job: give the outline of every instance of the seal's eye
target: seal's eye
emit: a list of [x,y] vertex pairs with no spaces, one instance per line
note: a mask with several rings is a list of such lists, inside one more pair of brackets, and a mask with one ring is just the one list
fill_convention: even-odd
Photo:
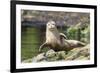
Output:
[[55,23],[52,23],[52,25],[55,25]]

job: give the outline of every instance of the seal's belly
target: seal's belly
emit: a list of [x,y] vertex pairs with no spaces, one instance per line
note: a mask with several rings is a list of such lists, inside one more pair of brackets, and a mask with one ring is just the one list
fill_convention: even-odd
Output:
[[60,43],[59,38],[53,36],[49,38],[47,38],[47,43],[49,43],[52,47],[56,47],[56,46],[60,45]]

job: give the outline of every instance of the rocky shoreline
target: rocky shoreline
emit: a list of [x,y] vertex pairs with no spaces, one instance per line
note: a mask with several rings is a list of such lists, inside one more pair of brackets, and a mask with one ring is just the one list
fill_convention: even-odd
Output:
[[65,60],[63,61],[76,60],[89,60],[90,58],[90,45],[89,44],[84,47],[81,47],[75,48],[71,50],[66,52],[67,51],[61,51],[55,52],[55,51],[51,49],[44,53],[45,52],[38,54],[38,55],[33,57],[32,59],[24,60],[23,63],[27,63],[36,62],[47,62],[58,61]]

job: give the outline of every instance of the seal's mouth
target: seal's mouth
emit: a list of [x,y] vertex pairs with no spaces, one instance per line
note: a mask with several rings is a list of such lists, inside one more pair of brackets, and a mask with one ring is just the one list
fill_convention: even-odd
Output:
[[54,30],[54,28],[49,28],[49,30]]
[[51,30],[55,30],[56,26],[55,28],[55,25],[52,25],[48,28]]

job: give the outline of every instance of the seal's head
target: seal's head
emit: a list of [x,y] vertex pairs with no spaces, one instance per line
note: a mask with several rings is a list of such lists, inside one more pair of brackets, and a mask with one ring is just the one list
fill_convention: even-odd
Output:
[[53,21],[49,21],[47,24],[47,29],[51,30],[51,31],[56,29],[56,25],[55,27],[56,23]]

